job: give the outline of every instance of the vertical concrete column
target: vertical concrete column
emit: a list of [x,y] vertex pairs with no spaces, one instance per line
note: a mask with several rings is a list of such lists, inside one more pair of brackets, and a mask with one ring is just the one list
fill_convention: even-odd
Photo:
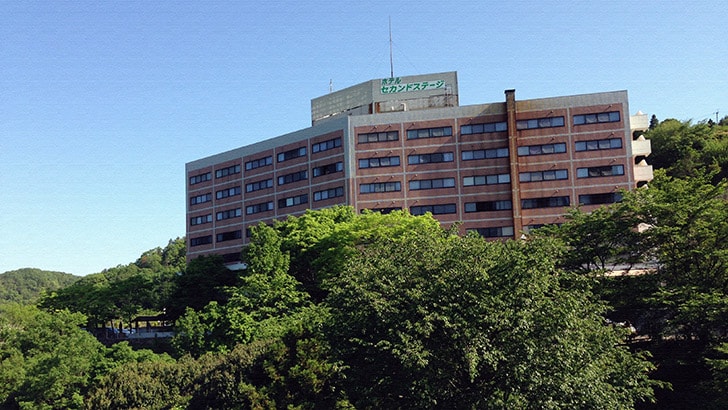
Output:
[[510,176],[512,191],[512,212],[514,232],[514,239],[518,238],[523,228],[521,213],[521,201],[519,176],[518,153],[516,117],[516,110],[515,89],[505,90],[509,147]]

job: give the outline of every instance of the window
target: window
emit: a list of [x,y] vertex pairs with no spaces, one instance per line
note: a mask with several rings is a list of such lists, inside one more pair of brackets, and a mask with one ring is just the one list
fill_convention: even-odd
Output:
[[248,206],[246,208],[246,215],[250,215],[254,214],[268,211],[272,211],[274,209],[274,205],[272,201],[267,202]]
[[614,165],[612,166],[604,166],[584,168],[577,168],[577,178],[585,178],[602,177],[624,175],[624,165]]
[[392,141],[398,141],[398,131],[388,131],[384,132],[363,133],[358,135],[358,144]]
[[295,206],[308,203],[308,194],[304,194],[296,196],[280,199],[278,201],[278,208],[283,208]]
[[415,164],[440,163],[445,162],[451,162],[455,159],[452,152],[446,152],[444,153],[433,153],[429,154],[409,155],[408,158],[408,164],[412,165]]
[[216,192],[216,199],[221,199],[238,195],[242,194],[241,193],[241,187],[237,186],[239,187],[228,188],[230,189],[221,190]]
[[619,193],[602,193],[598,194],[579,195],[579,205],[586,205],[609,204],[618,202],[622,200],[622,195]]
[[512,237],[514,234],[514,229],[511,225],[507,227],[498,227],[482,228],[478,228],[471,230],[477,232],[480,236],[488,238],[489,237]]
[[394,192],[401,191],[401,182],[396,181],[394,182],[373,183],[365,184],[360,184],[360,193],[365,194],[369,193],[388,192]]
[[574,115],[573,120],[573,125],[582,125],[599,123],[620,122],[620,112],[616,111],[611,112],[597,113],[592,114]]
[[507,158],[509,155],[509,148],[498,148],[496,149],[474,150],[462,151],[461,156],[463,161],[474,160],[486,159],[501,158]]
[[250,193],[256,191],[273,187],[273,180],[271,179],[265,179],[267,180],[263,180],[251,183],[246,184],[246,192]]
[[497,174],[495,175],[469,176],[463,178],[463,186],[476,186],[485,185],[506,184],[510,183],[510,174]]
[[442,178],[440,179],[414,180],[409,182],[409,190],[422,190],[433,189],[450,188],[455,187],[455,178]]
[[343,171],[343,162],[337,162],[335,163],[329,164],[317,167],[312,168],[313,178],[317,177]]
[[614,149],[618,149],[622,148],[622,138],[611,138],[609,139],[596,140],[586,141],[579,141],[575,143],[575,150],[578,152],[582,151],[603,150]]
[[272,156],[269,156],[255,160],[250,161],[245,163],[245,168],[246,170],[250,170],[265,166],[272,165],[273,161],[272,160]]
[[204,194],[193,197],[190,198],[190,205],[194,205],[211,201],[212,197],[211,193],[207,193],[205,194]]
[[206,235],[208,236],[203,236],[190,239],[190,245],[191,247],[209,244],[213,243],[212,242],[212,236],[210,235]]
[[339,137],[340,138],[336,138],[322,142],[318,143],[312,145],[312,153],[316,153],[324,151],[333,149],[341,146],[343,140]]
[[302,170],[304,171],[300,171],[278,177],[278,186],[283,185],[307,179],[307,170]]
[[229,219],[242,216],[242,212],[241,208],[237,208],[233,209],[219,212],[216,213],[216,220],[219,221],[227,219]]
[[280,153],[278,153],[277,158],[278,163],[286,161],[296,158],[306,156],[306,147],[301,147],[294,149],[290,150]]
[[338,197],[343,197],[344,193],[343,187],[336,187],[338,188],[333,188],[325,190],[314,192],[314,202],[333,198]]
[[507,122],[491,122],[489,123],[485,123],[466,125],[461,126],[461,134],[464,135],[487,133],[507,131]]
[[522,199],[522,208],[525,209],[546,208],[553,207],[565,207],[570,205],[570,200],[569,196],[560,196],[556,197],[546,197],[527,199]]
[[216,178],[219,178],[231,175],[240,173],[241,171],[241,166],[239,165],[236,165],[218,170],[215,171]]
[[216,242],[223,242],[232,240],[241,239],[242,237],[242,231],[240,230],[236,230],[234,231],[226,232],[217,234],[216,237]]
[[209,214],[207,215],[194,217],[190,218],[190,225],[194,226],[208,223],[212,222],[212,216],[213,215]]
[[565,168],[560,170],[553,170],[519,173],[519,182],[536,182],[543,181],[560,180],[564,180],[568,179],[568,172]]
[[465,208],[465,213],[480,212],[489,212],[507,210],[512,210],[512,200],[500,200],[498,201],[486,201],[465,203],[464,210]]
[[516,122],[516,126],[517,130],[536,129],[540,128],[544,128],[561,127],[565,125],[565,121],[563,116],[558,116],[556,117],[549,117],[534,119],[524,120],[520,120]]
[[452,214],[456,213],[456,204],[445,204],[443,205],[432,205],[414,206],[410,207],[410,213],[413,215],[423,215],[428,212],[434,215],[448,214]]
[[378,212],[381,214],[388,214],[395,211],[400,211],[403,209],[400,207],[386,207],[382,208],[374,208],[368,209],[373,212]]
[[359,160],[359,167],[360,169],[381,167],[400,166],[400,158],[397,156],[393,156],[391,157],[369,158]]
[[190,185],[193,185],[211,180],[211,174],[212,173],[209,172],[190,177],[189,182]]
[[452,136],[452,127],[449,126],[445,127],[441,127],[418,129],[412,129],[407,131],[407,139],[435,138],[440,137]]
[[554,144],[532,145],[528,146],[524,146],[518,147],[518,156],[525,156],[544,155],[562,153],[566,152],[566,143],[556,143]]

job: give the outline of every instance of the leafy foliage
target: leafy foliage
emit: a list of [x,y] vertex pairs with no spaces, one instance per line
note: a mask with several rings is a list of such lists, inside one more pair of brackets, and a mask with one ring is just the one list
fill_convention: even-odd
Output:
[[97,274],[89,275],[79,279],[71,285],[48,294],[40,300],[39,305],[49,311],[66,309],[84,314],[88,319],[88,328],[94,328],[112,320],[121,319],[128,323],[141,312],[159,312],[165,309],[177,284],[178,272],[185,267],[184,246],[184,239],[178,238],[170,241],[164,249],[156,248],[146,252],[134,263],[107,269]]
[[494,243],[475,237],[461,238],[443,232],[439,235],[413,234],[396,243],[385,240],[372,243],[351,261],[342,275],[335,279],[328,302],[333,317],[328,332],[346,367],[347,390],[353,403],[364,408],[531,408],[591,407],[596,408],[624,408],[651,397],[652,391],[647,376],[651,364],[618,346],[624,335],[602,323],[604,307],[591,301],[587,284],[582,278],[557,269],[555,256],[562,252],[552,241]]
[[645,133],[645,137],[651,140],[652,152],[648,160],[656,169],[664,169],[670,177],[684,178],[696,176],[701,172],[714,172],[714,183],[728,177],[728,126],[722,125],[711,125],[704,122],[693,124],[689,121],[681,122],[674,119],[667,119],[652,127]]
[[44,292],[51,292],[68,286],[80,279],[80,277],[65,273],[60,272],[44,271],[39,269],[29,268],[24,268],[0,274],[0,303],[9,302],[15,302],[23,304],[27,304],[34,303]]

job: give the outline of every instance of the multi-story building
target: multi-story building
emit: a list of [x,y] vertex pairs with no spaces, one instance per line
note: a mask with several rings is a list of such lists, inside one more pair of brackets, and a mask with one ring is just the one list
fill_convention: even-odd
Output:
[[569,207],[578,206],[588,209],[620,200],[620,190],[632,189],[652,179],[652,170],[643,159],[650,153],[650,144],[639,133],[647,128],[647,115],[629,116],[627,91],[620,91],[517,101],[514,90],[505,90],[505,102],[459,106],[456,72],[441,73],[373,80],[311,100],[312,125],[307,128],[188,163],[186,167],[187,183],[187,258],[213,253],[221,254],[229,264],[238,263],[251,226],[311,210],[346,203],[359,211],[367,209],[385,212],[402,208],[413,214],[432,213],[443,225],[460,221],[463,230],[474,230],[488,238],[514,238],[534,227],[560,222]]

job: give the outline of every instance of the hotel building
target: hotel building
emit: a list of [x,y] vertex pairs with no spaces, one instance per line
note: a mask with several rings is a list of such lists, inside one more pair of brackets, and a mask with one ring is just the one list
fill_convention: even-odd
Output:
[[647,114],[629,115],[627,91],[620,91],[516,101],[515,90],[506,90],[503,102],[459,106],[457,73],[447,72],[368,81],[312,100],[310,127],[201,159],[186,164],[187,226],[186,231],[188,260],[204,254],[221,254],[229,265],[237,264],[251,226],[339,204],[384,212],[403,208],[416,215],[429,212],[445,225],[460,221],[463,230],[474,230],[489,238],[515,238],[534,227],[561,222],[569,207],[579,206],[586,210],[620,200],[619,191],[632,189],[652,180],[652,169],[645,161],[651,150],[649,142],[640,135],[648,126]]

